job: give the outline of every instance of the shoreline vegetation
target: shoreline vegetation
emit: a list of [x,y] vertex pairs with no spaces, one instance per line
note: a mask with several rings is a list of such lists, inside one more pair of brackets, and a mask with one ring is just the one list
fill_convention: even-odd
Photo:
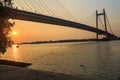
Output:
[[[114,40],[102,39],[98,39],[100,40],[94,39],[70,39],[66,40],[56,40],[44,41],[37,41],[31,42],[27,42],[17,43],[20,44],[40,44],[53,43],[61,43],[74,42],[81,42],[94,41],[112,41]],[[120,40],[120,38],[119,38],[115,40]]]

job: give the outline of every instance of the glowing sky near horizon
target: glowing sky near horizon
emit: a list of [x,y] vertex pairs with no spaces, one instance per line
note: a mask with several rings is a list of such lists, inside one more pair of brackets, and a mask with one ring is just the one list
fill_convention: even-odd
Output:
[[[53,40],[74,39],[92,38],[94,37],[95,39],[95,35],[94,33],[81,30],[67,27],[61,26],[51,25],[47,24],[39,23],[24,21],[15,20],[16,24],[13,28],[13,31],[18,31],[19,35],[18,35],[12,38],[16,42],[36,41]],[[91,13],[95,12],[95,10],[101,11],[104,7],[105,8],[110,22],[113,30],[116,35],[120,36],[120,4],[120,0],[61,0],[64,5],[71,13],[73,15],[78,18],[79,17],[80,22],[83,23],[87,21],[89,17],[87,18]],[[94,14],[93,16],[95,16]],[[94,23],[95,25],[95,22]]]

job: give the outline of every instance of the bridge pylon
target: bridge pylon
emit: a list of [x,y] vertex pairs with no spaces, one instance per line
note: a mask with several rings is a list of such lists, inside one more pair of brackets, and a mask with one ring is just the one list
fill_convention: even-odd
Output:
[[[98,13],[97,9],[96,12],[96,28],[98,29],[99,20],[99,16],[103,16],[104,20],[104,26],[106,34],[106,38],[108,38],[108,34],[106,33],[108,33],[107,29],[107,25],[106,21],[107,21],[105,9],[104,8],[102,13]],[[96,33],[96,38],[98,41],[99,37],[99,33]]]

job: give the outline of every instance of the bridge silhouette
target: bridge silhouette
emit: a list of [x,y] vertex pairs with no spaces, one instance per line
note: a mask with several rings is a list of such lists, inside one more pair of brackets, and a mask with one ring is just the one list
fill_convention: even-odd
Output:
[[[67,20],[55,17],[45,15],[32,12],[22,10],[16,9],[18,8],[13,8],[12,5],[11,0],[10,1],[8,0],[9,1],[6,0],[0,7],[0,14],[2,17],[6,17],[10,19],[15,19],[29,21],[43,23],[58,25],[69,27],[74,28],[80,29],[96,33],[96,39],[98,39],[98,35],[105,35],[106,37],[106,39],[112,40],[118,38],[117,36],[112,33],[111,33],[107,31],[106,18],[106,14],[104,9],[103,12],[104,13],[98,13],[96,10],[96,28],[93,26],[88,25],[76,22],[69,20]],[[98,28],[98,18],[101,14],[102,15],[104,16],[105,30],[102,30]]]

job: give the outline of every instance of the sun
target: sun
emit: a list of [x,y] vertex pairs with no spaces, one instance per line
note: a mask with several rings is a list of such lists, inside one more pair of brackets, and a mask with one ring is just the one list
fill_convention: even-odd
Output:
[[17,35],[18,33],[15,31],[12,32],[13,35]]

